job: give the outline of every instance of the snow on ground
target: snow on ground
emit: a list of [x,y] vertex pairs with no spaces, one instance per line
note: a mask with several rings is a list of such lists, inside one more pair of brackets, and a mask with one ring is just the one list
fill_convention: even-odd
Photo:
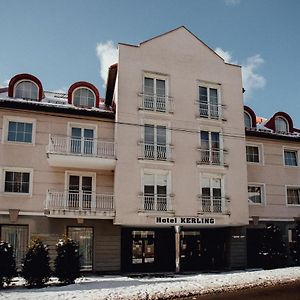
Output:
[[[40,289],[29,289],[22,287],[24,280],[17,278],[13,281],[14,287],[0,291],[0,299],[29,299],[33,300],[38,299],[46,300],[61,299],[67,300],[71,299],[124,300],[157,299],[165,299],[174,297],[187,296],[238,289],[256,286],[262,286],[284,282],[300,280],[300,267],[292,267],[273,270],[253,271],[243,271],[214,274],[182,275],[146,277],[105,276],[92,276],[79,278],[74,285],[62,286],[50,286]],[[52,278],[50,282],[55,283],[57,280]]]

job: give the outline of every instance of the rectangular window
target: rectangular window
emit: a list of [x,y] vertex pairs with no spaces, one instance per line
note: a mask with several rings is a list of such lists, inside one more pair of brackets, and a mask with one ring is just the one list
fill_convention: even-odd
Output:
[[2,240],[11,244],[13,248],[16,261],[16,265],[18,269],[21,268],[21,264],[26,252],[28,245],[28,227],[26,226],[3,225],[2,225],[1,228],[1,240]]
[[300,188],[296,187],[287,187],[287,204],[292,205],[300,205]]
[[220,145],[220,133],[218,132],[214,132],[202,131],[200,132],[201,144],[201,163],[206,164],[210,164],[219,165],[221,164]]
[[30,178],[31,174],[28,172],[23,172],[5,171],[5,179],[4,192],[11,193],[18,193],[29,194],[30,190]]
[[72,127],[71,129],[70,150],[71,153],[78,154],[92,155],[95,151],[94,150],[94,131],[93,129],[77,127]]
[[248,199],[250,204],[262,204],[263,202],[262,186],[253,185],[249,185],[248,188]]
[[167,160],[167,144],[166,146],[167,138],[167,130],[166,126],[157,125],[157,126],[152,125],[148,124],[145,124],[144,129],[144,158],[148,159],[161,160]]
[[8,124],[8,130],[7,141],[11,142],[15,142],[32,143],[32,134],[33,124],[31,123],[9,121]]
[[260,162],[259,149],[259,147],[257,146],[246,146],[246,158],[247,162],[258,163]]
[[202,194],[201,199],[202,203],[202,211],[205,212],[221,213],[223,211],[224,207],[222,197],[222,182],[221,178],[205,177],[206,176],[202,177]]
[[219,103],[218,89],[214,88],[211,88],[203,86],[199,86],[199,103],[200,117],[210,118],[215,119],[219,119],[220,116]]
[[297,151],[288,150],[284,150],[284,161],[286,166],[298,166]]

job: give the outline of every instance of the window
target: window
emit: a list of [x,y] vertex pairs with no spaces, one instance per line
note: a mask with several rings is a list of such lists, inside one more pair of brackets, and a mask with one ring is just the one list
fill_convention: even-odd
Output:
[[289,150],[284,150],[284,161],[286,166],[298,166],[298,158],[297,151]]
[[202,177],[201,188],[201,196],[202,212],[204,212],[221,213],[224,209],[224,205],[222,195],[222,179],[220,178],[212,177],[208,176],[204,176]]
[[248,185],[248,199],[250,204],[262,204],[263,202],[263,187],[258,185]]
[[26,226],[2,225],[1,228],[1,240],[5,241],[11,244],[12,245],[16,262],[17,269],[21,269],[21,264],[27,250],[28,244],[28,227]]
[[201,163],[206,164],[220,165],[221,164],[220,145],[220,133],[218,132],[214,132],[202,131],[200,132],[201,144]]
[[20,98],[33,100],[37,100],[38,98],[38,88],[36,84],[35,84],[31,81],[22,81],[18,83],[15,88],[15,98]]
[[255,163],[259,163],[260,162],[259,147],[257,146],[246,146],[246,158],[247,162]]
[[167,131],[166,126],[157,125],[145,124],[144,129],[144,157],[147,159],[163,160],[167,160]]
[[86,88],[80,88],[76,90],[75,91],[73,94],[73,103],[75,106],[86,107],[88,108],[96,106],[95,105],[95,97],[94,93],[90,90]]
[[292,205],[300,205],[300,188],[298,187],[287,187],[287,204]]
[[71,128],[71,129],[70,152],[76,154],[84,154],[89,155],[93,154],[94,150],[94,130],[89,128],[86,128],[76,127],[75,126]]
[[144,196],[143,203],[143,210],[148,211],[169,211],[169,206],[167,196],[167,192],[168,174],[155,174],[145,173],[143,177],[143,192]]
[[12,142],[17,142],[32,143],[32,132],[33,124],[31,123],[25,123],[21,122],[9,121],[8,126],[8,132],[7,141]]
[[289,131],[288,128],[288,124],[286,120],[281,117],[277,117],[276,119],[275,117],[275,131],[278,132],[287,133]]
[[167,111],[166,90],[166,79],[151,77],[144,77],[144,86],[143,105],[142,105],[145,110],[148,110],[161,112],[165,112]]
[[244,112],[244,120],[245,128],[250,129],[252,126],[252,119],[250,115],[246,112]]
[[30,192],[30,186],[31,176],[30,172],[22,172],[10,171],[6,170],[5,172],[4,170],[5,175],[4,186],[4,192],[9,193],[14,193],[29,194]]
[[215,119],[219,119],[220,115],[219,102],[218,88],[211,88],[203,86],[199,86],[199,105],[200,117],[210,118]]

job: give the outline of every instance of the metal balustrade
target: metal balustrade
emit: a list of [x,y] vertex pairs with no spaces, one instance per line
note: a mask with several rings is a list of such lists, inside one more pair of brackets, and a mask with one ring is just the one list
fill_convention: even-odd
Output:
[[147,194],[140,196],[141,203],[140,204],[140,211],[149,212],[171,212],[174,210],[173,207],[172,198],[170,195],[150,194]]
[[199,203],[199,210],[197,210],[201,213],[210,213],[223,214],[227,214],[229,213],[228,206],[228,202],[226,198],[225,197],[207,196],[200,196]]
[[115,158],[115,143],[110,141],[101,140],[85,138],[76,138],[63,136],[53,135],[49,135],[49,142],[47,152],[53,154],[89,156],[94,157],[111,158]]
[[152,111],[166,113],[172,113],[173,111],[173,102],[171,98],[167,96],[163,96],[152,94],[141,94],[141,98],[140,109],[148,111]]
[[220,119],[221,117],[222,110],[222,106],[218,104],[211,104],[203,102],[199,102],[198,100],[199,108],[199,117],[205,118],[216,119]]
[[171,155],[171,151],[172,149],[170,145],[160,145],[156,144],[140,143],[139,157],[143,159],[149,160],[166,161],[172,161]]
[[210,165],[224,165],[224,156],[223,158],[224,153],[223,149],[203,149],[201,148],[199,149],[200,153],[200,159],[199,163],[201,164]]
[[46,210],[71,211],[79,211],[102,212],[114,212],[114,196],[110,194],[98,194],[91,192],[76,192],[64,191],[60,192],[54,191],[48,191],[46,201]]

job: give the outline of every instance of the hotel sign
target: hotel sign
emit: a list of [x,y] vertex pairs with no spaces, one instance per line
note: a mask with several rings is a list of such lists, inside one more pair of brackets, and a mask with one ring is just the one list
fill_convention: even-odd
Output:
[[155,222],[156,224],[167,225],[214,225],[217,223],[216,222],[215,218],[199,217],[156,217]]

